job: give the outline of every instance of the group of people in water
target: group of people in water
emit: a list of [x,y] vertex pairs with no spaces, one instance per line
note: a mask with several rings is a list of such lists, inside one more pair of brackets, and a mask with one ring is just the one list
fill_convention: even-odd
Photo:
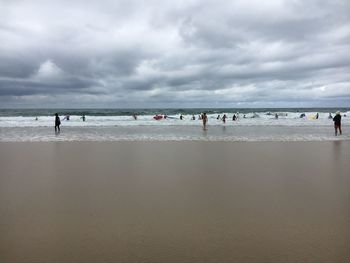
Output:
[[[333,120],[334,124],[335,132],[335,136],[339,135],[338,134],[342,135],[341,123],[341,119],[342,117],[339,111],[337,111],[334,118],[330,112],[328,118]],[[198,115],[198,120],[202,120],[203,127],[206,131],[206,127],[208,120],[207,114],[205,112]],[[61,121],[59,116],[58,113],[55,113],[55,132],[59,134],[60,130]],[[170,118],[166,115],[158,115],[158,114],[153,117],[156,121],[157,120],[165,119]],[[225,114],[221,117],[219,113],[216,119],[220,120],[224,123],[226,123],[226,119],[229,117]],[[233,113],[232,120],[232,121],[236,121],[239,116],[238,112],[237,115]],[[68,121],[69,121],[71,116],[67,115],[62,119]],[[319,117],[319,113],[315,113],[317,114],[312,118],[314,119],[318,119]],[[300,114],[300,118],[304,118],[306,117],[305,113]],[[81,119],[82,119],[84,123],[86,119],[85,115],[82,115]],[[196,120],[196,116],[193,114],[191,118],[191,120]],[[137,120],[137,115],[133,113],[132,117],[133,115],[134,120]],[[181,113],[179,119],[183,121],[184,117]],[[278,119],[279,114],[275,113],[275,119]],[[255,114],[251,118],[257,117],[259,115]],[[246,118],[246,115],[243,115],[243,118]],[[268,113],[269,116],[272,113]],[[287,117],[287,114],[283,115]],[[38,120],[37,116],[35,120]]]
[[[331,113],[330,112],[328,117],[329,119],[333,119],[334,123],[335,132],[335,136],[337,136],[338,132],[338,130],[340,135],[342,134],[341,125],[341,115],[339,111],[337,111],[335,116],[333,117]],[[203,128],[206,129],[206,125],[208,120],[206,113],[202,113],[198,115],[198,120],[202,120],[203,124]],[[225,114],[221,117],[219,113],[216,119],[220,120],[224,123],[226,123],[226,119],[229,117]],[[166,115],[158,115],[158,114],[153,117],[156,120],[166,119],[169,117]],[[239,117],[239,113],[233,114],[232,119],[232,121],[236,121]],[[319,113],[315,113],[317,114],[311,117],[313,119],[319,119]],[[301,115],[300,113],[300,118],[306,118],[306,114],[302,113]],[[276,113],[274,115],[275,119],[279,119],[279,115],[280,114]],[[251,118],[260,117],[255,112],[252,117],[249,118]],[[196,116],[193,114],[191,118],[191,120],[196,120]],[[179,119],[183,121],[184,117],[181,113]],[[135,120],[137,119],[136,115],[135,114],[133,115]],[[288,116],[286,112],[285,114],[282,114],[282,116]],[[243,118],[247,118],[247,117],[244,113]],[[272,115],[270,112],[266,114],[268,115]],[[346,116],[345,113],[344,116]]]
[[[59,116],[58,113],[55,113],[55,124],[54,129],[55,127],[55,132],[58,133],[60,132],[60,129],[61,121]],[[64,120],[69,121],[70,119],[70,115],[66,115],[62,120],[63,122]],[[86,119],[85,115],[82,115],[81,118],[84,123]],[[36,120],[38,120],[38,117],[36,117]]]

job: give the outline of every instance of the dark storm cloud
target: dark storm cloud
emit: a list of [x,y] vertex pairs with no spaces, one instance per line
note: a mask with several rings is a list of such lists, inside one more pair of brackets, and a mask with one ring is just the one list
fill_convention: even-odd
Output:
[[262,2],[257,0],[223,1],[160,1],[118,0],[89,1],[77,0],[50,1],[38,0],[28,2],[22,0],[10,1],[0,0],[0,106],[48,106],[54,101],[59,105],[112,107],[199,106],[293,106],[350,105],[350,4],[347,0],[324,1],[297,1],[277,0]]

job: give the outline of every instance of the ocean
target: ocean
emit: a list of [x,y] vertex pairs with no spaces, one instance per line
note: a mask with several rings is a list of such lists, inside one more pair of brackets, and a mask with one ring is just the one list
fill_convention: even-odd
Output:
[[[211,108],[183,109],[178,109],[0,109],[0,141],[120,141],[124,140],[147,141],[207,140],[212,141],[313,141],[336,140],[350,140],[350,108],[234,108],[215,109]],[[334,116],[338,110],[342,113],[343,136],[334,136],[333,122],[329,115]],[[54,131],[54,115],[57,111],[61,119],[61,131],[58,135]],[[201,120],[197,119],[201,112],[206,112],[208,116],[208,129],[203,130]],[[152,118],[157,114],[168,117],[166,119],[156,120]],[[221,119],[224,113],[227,117],[226,124]],[[238,117],[235,121],[231,120],[234,114]],[[66,115],[70,116],[69,120],[65,119]],[[138,119],[132,118],[135,113]],[[183,121],[179,118],[183,114]],[[85,115],[85,121],[81,118]]]

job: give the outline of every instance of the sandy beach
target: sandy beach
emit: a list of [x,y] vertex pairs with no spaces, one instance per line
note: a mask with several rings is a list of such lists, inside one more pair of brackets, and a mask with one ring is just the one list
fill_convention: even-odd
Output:
[[350,141],[312,142],[181,142],[0,142],[0,263],[21,262],[67,262],[160,262],[164,263],[207,262],[292,262],[344,263],[350,261]]

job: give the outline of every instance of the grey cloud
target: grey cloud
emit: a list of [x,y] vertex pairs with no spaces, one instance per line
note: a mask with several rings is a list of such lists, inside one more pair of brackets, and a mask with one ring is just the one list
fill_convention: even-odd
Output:
[[107,0],[99,1],[67,0],[50,2],[39,0],[33,2],[0,0],[1,8],[0,13],[0,99],[2,106],[10,105],[21,106],[39,102],[44,105],[52,103],[50,97],[60,98],[75,107],[92,105],[103,107],[107,105],[141,106],[202,106],[253,105],[269,105],[292,106],[299,102],[306,106],[321,105],[335,105],[339,102],[350,106],[350,42],[350,17],[349,12],[350,4],[347,0],[325,1],[290,1],[276,0],[263,3],[257,0],[213,1],[188,1],[182,4],[171,1],[117,1]]

